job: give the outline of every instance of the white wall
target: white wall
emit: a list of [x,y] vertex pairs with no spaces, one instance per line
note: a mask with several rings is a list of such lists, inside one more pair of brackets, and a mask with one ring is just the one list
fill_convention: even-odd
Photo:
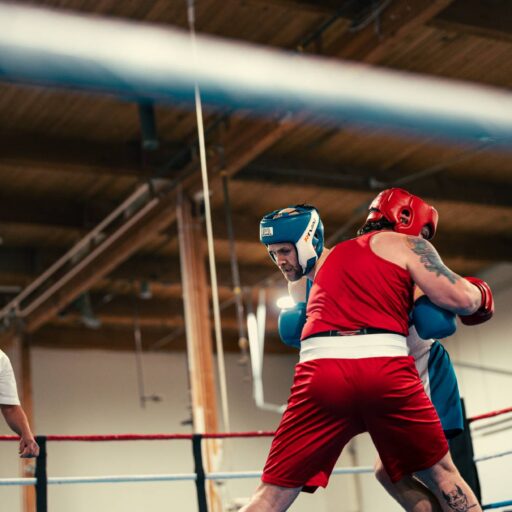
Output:
[[[32,363],[35,428],[38,433],[51,434],[98,434],[132,432],[188,432],[187,428],[180,425],[180,421],[187,418],[186,371],[182,356],[163,355],[147,357],[147,390],[161,393],[165,400],[159,404],[149,404],[146,409],[141,409],[138,402],[134,357],[130,354],[109,352],[63,351],[36,349],[32,353]],[[173,445],[159,442],[121,443],[48,443],[48,476],[96,475],[142,473],[188,472],[192,470],[187,442],[176,441]],[[91,486],[49,486],[49,511],[124,510],[140,510],[150,496],[150,502],[167,503],[173,496],[167,484],[118,484],[113,488],[106,484]],[[193,500],[193,483],[176,483],[175,487],[183,498]],[[14,473],[15,455],[1,456],[4,467],[9,459],[10,475]],[[9,511],[21,510],[12,506]],[[6,477],[6,469],[1,472]],[[184,390],[177,394],[176,389]]]
[[[139,406],[134,355],[129,353],[33,349],[32,364],[35,423],[37,432],[43,434],[80,434],[190,432],[181,422],[189,417],[185,354],[163,353],[144,355],[147,392],[162,395],[161,403],[149,403],[144,410]],[[88,444],[82,443],[49,443],[48,476],[169,473],[193,471],[190,442],[185,441]],[[182,482],[53,486],[49,488],[50,512],[65,512],[165,510],[197,511],[194,483]],[[496,314],[492,321],[480,327],[459,327],[457,334],[445,343],[455,361],[512,370],[512,346],[509,342],[512,320],[512,265],[496,267],[485,276],[496,290]],[[332,477],[329,487],[312,495],[302,494],[291,508],[292,512],[385,512],[398,510],[397,506],[378,485],[372,475]],[[233,431],[274,430],[279,417],[274,413],[257,410],[253,405],[251,386],[245,368],[237,364],[237,355],[229,354],[227,358],[228,386]],[[512,378],[494,373],[456,368],[469,416],[512,406]],[[261,470],[268,451],[269,439],[244,439],[225,442],[226,461],[222,470]],[[509,487],[512,470],[512,456],[478,464],[485,503],[512,499]],[[264,374],[266,400],[275,404],[286,401],[297,356],[266,356]],[[512,429],[492,434],[489,429],[475,431],[474,443],[477,456],[512,448]],[[375,451],[367,435],[357,436],[352,445],[356,450],[355,459],[347,448],[337,465],[373,465]],[[15,443],[0,443],[0,478],[18,476],[18,462]],[[229,481],[220,488],[227,504],[250,495],[257,484],[256,480]],[[21,512],[19,488],[0,487],[0,511]],[[495,429],[512,426],[512,418],[509,414],[510,421],[497,425]],[[6,426],[0,421],[0,433],[9,433]],[[360,508],[356,497],[359,485]]]
[[[85,434],[190,432],[190,427],[181,425],[181,421],[189,418],[186,364],[185,354],[173,353],[144,354],[147,393],[161,394],[163,401],[159,403],[148,403],[144,410],[139,406],[134,355],[129,353],[38,349],[31,351],[35,428],[40,434]],[[190,441],[166,441],[162,442],[79,443],[73,442],[48,442],[48,476],[55,476],[179,473],[194,471]],[[67,512],[164,510],[197,511],[194,483],[189,482],[173,483],[143,483],[49,486],[49,512]],[[228,386],[232,431],[275,430],[280,417],[275,413],[260,411],[253,405],[251,383],[246,377],[248,370],[238,364],[238,356],[230,353],[227,357]],[[268,452],[270,439],[226,440],[224,470],[261,470]],[[286,401],[292,379],[296,356],[273,356],[266,358],[264,374],[266,400],[280,404]],[[352,477],[333,477],[339,484],[324,492],[303,496],[291,510],[298,512],[312,511],[328,512],[341,509],[331,503],[353,502]],[[15,443],[0,443],[0,478],[18,476],[18,462]],[[251,495],[258,480],[240,480],[227,483],[220,488],[226,504]],[[0,487],[0,511],[21,512],[20,488]],[[0,421],[0,433],[9,433],[6,426]],[[347,511],[357,510],[351,506]]]

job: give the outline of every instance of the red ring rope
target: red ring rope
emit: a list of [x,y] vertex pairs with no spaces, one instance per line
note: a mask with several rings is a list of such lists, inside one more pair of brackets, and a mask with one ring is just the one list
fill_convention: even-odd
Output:
[[512,412],[512,407],[511,407],[503,409],[494,411],[480,415],[472,417],[467,419],[468,423],[487,418],[493,417],[511,412]]
[[[184,439],[189,440],[193,439],[194,434],[115,434],[113,435],[48,435],[44,437],[48,441],[86,441],[90,442],[113,441],[155,440],[169,440]],[[231,438],[260,437],[269,437],[275,434],[271,431],[255,431],[251,432],[221,433],[210,433],[198,434],[204,439]],[[0,436],[0,441],[14,441],[19,440],[19,436],[9,435]]]
[[[194,434],[115,434],[111,435],[49,435],[45,436],[46,440],[51,441],[85,441],[90,442],[113,441],[157,440],[171,440],[184,439],[189,440],[193,439]],[[218,433],[208,433],[198,434],[204,439],[240,438],[255,437],[271,437],[275,433],[271,431],[252,431],[248,432]],[[468,423],[512,412],[512,407],[493,411],[469,418]],[[19,436],[9,435],[1,435],[0,441],[15,441],[19,440]]]

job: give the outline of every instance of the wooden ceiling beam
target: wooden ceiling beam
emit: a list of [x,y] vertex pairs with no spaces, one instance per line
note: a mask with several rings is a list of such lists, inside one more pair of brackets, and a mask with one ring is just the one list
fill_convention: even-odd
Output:
[[429,22],[429,25],[448,32],[452,32],[508,42],[512,42],[512,3],[508,0],[487,0],[483,2],[480,0],[464,0],[454,2]]
[[339,58],[353,60],[376,65],[386,54],[389,50],[393,48],[420,26],[424,25],[450,5],[455,0],[395,0],[387,5],[378,16],[375,22],[370,21],[366,24],[360,24],[360,29],[344,33],[325,49],[325,54]]
[[297,11],[308,12],[316,14],[324,14],[326,18],[330,16],[341,16],[356,23],[360,20],[363,20],[372,13],[376,6],[386,3],[386,0],[313,0],[249,0],[256,4],[283,7],[293,11]]
[[[109,301],[105,302],[105,295],[97,293],[90,293],[91,308],[94,315],[106,325],[133,327],[136,316],[139,320],[142,326],[157,328],[158,326],[166,327],[184,326],[184,308],[182,296],[165,299],[157,298],[141,299],[133,295],[113,296]],[[81,314],[78,307],[73,303],[50,322],[60,325],[64,325],[81,323]],[[222,310],[222,328],[229,330],[237,329],[237,323],[234,308]],[[267,318],[267,328],[277,330],[277,309],[269,303]]]
[[86,141],[82,139],[61,139],[45,135],[41,133],[0,133],[0,168],[11,168],[11,167],[52,171],[57,172],[74,172],[79,171],[84,173],[135,177],[142,175],[141,162],[142,155],[139,144],[135,141],[133,144],[109,143]]
[[[48,324],[30,336],[30,346],[57,349],[64,349],[75,350],[79,349],[92,350],[135,351],[135,346],[132,329],[106,327],[96,330],[88,329],[84,327],[62,326],[56,326]],[[157,350],[158,343],[167,338],[174,332],[168,328],[162,329],[152,329],[142,328],[142,342],[144,350]],[[270,333],[266,338],[265,353],[297,354],[296,350],[289,348],[280,341],[277,334]],[[184,333],[175,337],[167,343],[163,344],[158,350],[185,352],[186,348]],[[238,338],[238,333],[234,330],[226,332],[224,339],[224,351],[234,353],[239,353]]]
[[[95,330],[79,326],[59,326],[48,324],[30,335],[30,343],[32,347],[42,347],[64,349],[89,349],[112,350],[135,351],[135,343],[132,329],[107,327]],[[147,350],[153,344],[168,336],[171,330],[167,328],[153,329],[146,329],[142,328],[142,340],[143,348]],[[164,347],[165,350],[172,350],[185,351],[185,341],[183,336],[175,339]]]
[[[368,63],[377,63],[385,54],[391,46],[397,44],[419,25],[424,24],[448,6],[454,0],[396,0],[386,7],[379,19],[379,29],[377,33],[372,23],[362,30],[345,34],[340,38],[327,51],[328,55],[344,58],[349,58]],[[246,130],[239,130],[241,137],[236,136],[238,157],[236,161],[235,172],[227,170],[228,174],[232,177],[252,162],[261,154],[278,141],[294,128],[310,114],[302,114],[286,120],[265,126],[263,132],[251,134]],[[222,159],[213,167],[222,168],[224,163],[229,161],[225,153]],[[220,181],[216,181],[212,189],[219,188]],[[192,178],[198,182],[199,176]]]
[[[163,187],[147,206],[144,214],[139,215],[133,219],[128,218],[117,230],[100,243],[95,252],[88,256],[87,263],[83,263],[77,272],[72,273],[72,269],[56,283],[37,306],[30,307],[30,312],[25,315],[24,322],[25,329],[29,332],[33,332],[42,326],[82,292],[90,288],[147,243],[155,235],[175,221],[176,217],[176,190],[172,188],[167,190]],[[255,121],[248,119],[237,119],[230,125],[225,134],[225,147],[222,155],[217,155],[217,164],[210,167],[212,174],[211,186],[221,187],[220,172],[232,177],[248,163],[260,155],[293,127],[287,118],[269,121]],[[183,189],[192,195],[202,190],[200,175],[197,171],[198,163],[194,162],[183,169],[179,179]]]
[[[140,281],[147,281],[154,289],[156,296],[172,296],[174,292],[167,294],[164,289],[181,285],[180,262],[178,256],[159,256],[138,253],[130,257],[116,268],[102,280],[98,282],[99,288],[108,292],[110,288],[114,294],[120,287],[124,290],[135,289],[140,285]],[[0,246],[0,285],[18,285],[23,286],[36,277],[39,272],[50,265],[60,255],[58,251],[50,251],[38,249],[16,248]],[[252,285],[270,276],[273,268],[269,265],[247,265],[240,261],[240,273],[242,285]],[[218,280],[223,295],[231,295],[230,291],[232,286],[231,267],[227,262],[217,261]]]
[[[289,184],[320,187],[362,191],[373,191],[375,184],[382,183],[382,171],[375,169],[340,168],[318,163],[312,168],[296,162],[264,158],[244,166],[243,162],[236,165],[243,170],[234,176],[238,180],[267,182],[277,185]],[[116,205],[106,201],[91,201],[80,203],[69,201],[47,199],[43,200],[33,197],[4,197],[0,203],[0,221],[3,225],[10,224],[24,224],[51,228],[55,227],[72,229],[74,235],[97,225]],[[444,200],[509,207],[512,194],[512,186],[507,183],[495,183],[478,180],[454,178],[446,172],[440,172],[413,181],[405,186],[417,195]],[[409,173],[404,170],[398,170],[391,175],[395,178],[414,176],[415,172]]]
[[[53,295],[33,312],[26,324],[29,330],[33,331],[37,329],[51,318],[80,292],[89,288],[96,282],[110,272],[148,241],[152,235],[175,220],[175,203],[173,194],[161,199],[156,212],[148,215],[130,229],[104,254],[93,260],[77,275],[68,281],[63,288]],[[348,34],[336,43],[333,53],[341,57],[352,58],[366,62],[377,62],[390,46],[407,35],[419,25],[425,23],[450,4],[452,0],[398,0],[389,5],[379,18],[380,31],[376,34],[372,24],[353,34]],[[232,127],[224,133],[224,151],[217,159],[217,165],[213,165],[213,189],[221,187],[220,171],[224,171],[228,176],[233,176],[268,149],[296,126],[289,118],[275,121],[252,122],[247,130],[240,130],[238,126]],[[197,172],[197,163],[193,162],[184,168],[182,185],[189,193],[201,191],[200,178]],[[294,122],[301,120],[299,115]]]
[[[28,133],[14,134],[7,132],[0,135],[0,166],[12,166],[43,169],[59,172],[67,171],[147,177],[145,169],[151,165],[143,166],[139,140],[121,144],[110,144],[78,139],[55,139],[39,133],[35,134]],[[395,44],[418,26],[428,21],[449,5],[454,0],[395,0],[379,16],[379,30],[377,31],[372,23],[363,29],[344,34],[328,52],[331,55],[343,58],[350,58],[365,62],[375,63],[387,49],[390,44]],[[248,122],[241,120],[235,138],[241,140],[227,144],[227,151],[223,158],[231,168],[246,164],[287,133],[283,123],[252,122],[252,127],[242,126]],[[332,12],[340,7],[339,2],[332,0],[325,0],[318,2],[311,0],[268,0],[302,7],[327,9]],[[155,161],[168,161],[170,156],[183,153],[183,145],[167,148],[152,154]],[[175,162],[176,168],[197,168],[197,162],[192,162],[192,154],[182,156]]]
[[191,161],[191,152],[184,150],[184,144],[162,143],[160,149],[145,153],[141,148],[140,141],[135,140],[130,142],[101,142],[90,140],[67,138],[60,138],[44,134],[39,132],[33,133],[0,132],[0,169],[12,169],[40,170],[59,173],[77,173],[96,175],[109,175],[119,177],[146,178],[150,176],[152,169],[165,162],[173,162],[169,170],[177,170]]
[[88,200],[79,199],[71,200],[64,200],[46,195],[44,199],[40,197],[25,197],[21,194],[17,194],[16,197],[2,197],[0,204],[0,223],[27,224],[45,226],[53,226],[61,228],[84,229],[94,227],[118,205],[110,201]]
[[[166,284],[173,284],[181,282],[179,259],[176,257],[141,255],[136,255],[111,273],[110,277],[114,279],[124,279],[128,280],[135,276],[141,279],[160,282]],[[269,276],[269,265],[248,265],[239,260],[240,274],[242,285],[252,285],[264,279]],[[232,287],[231,265],[226,262],[217,260],[217,274],[219,283],[225,287]]]
[[435,246],[444,258],[462,258],[476,261],[480,260],[488,262],[491,261],[495,262],[512,261],[512,240],[482,233],[474,232],[472,234],[452,232],[446,233],[441,230],[436,236],[433,242]]
[[[297,126],[287,115],[277,115],[268,120],[255,119],[251,117],[237,118],[230,119],[219,133],[216,141],[214,141],[208,156],[209,185],[212,192],[220,191],[222,187],[222,174],[232,178],[251,162],[263,154],[279,140]],[[183,168],[178,179],[181,179],[183,188],[192,196],[202,192],[202,179],[199,171],[199,162],[194,161]]]
[[[178,294],[179,291],[165,291],[169,287],[180,285],[180,270],[179,259],[175,256],[153,256],[145,254],[135,254],[110,272],[102,289],[109,290],[108,282],[112,283],[111,289],[115,292],[119,288],[128,289],[139,284],[137,281],[146,280],[157,287],[155,294],[165,296]],[[512,261],[512,244],[507,237],[487,236],[483,234],[474,234],[469,243],[465,238],[465,234],[449,232],[445,233],[441,230],[436,238],[435,243],[442,255],[455,258],[464,257],[480,261]],[[0,284],[24,286],[37,269],[45,268],[41,263],[49,264],[59,253],[0,247]],[[253,243],[256,251],[259,246],[251,233],[255,233],[254,218],[235,212],[234,219],[235,236],[239,243]],[[240,261],[242,284],[252,285],[272,276],[274,272],[270,265],[247,265]],[[227,262],[218,261],[217,266],[219,282],[224,299],[231,295],[231,270]],[[223,214],[214,212],[215,237],[218,242],[226,244],[227,234]],[[333,226],[342,226],[348,219],[344,217],[323,219],[330,233],[334,232]]]
[[87,290],[95,283],[109,273],[138,249],[150,240],[153,235],[168,225],[173,219],[175,212],[174,195],[169,194],[152,205],[145,214],[138,217],[124,228],[121,226],[117,232],[106,239],[100,244],[99,249],[103,246],[109,248],[105,250],[99,250],[93,254],[77,273],[68,278],[61,278],[55,291],[32,311],[25,320],[25,325],[28,332],[33,332],[64,308],[71,301],[81,293]]
[[[131,297],[137,294],[141,280],[147,280],[156,299],[172,300],[180,297],[181,289],[178,258],[174,257],[151,257],[136,255],[114,270],[109,276],[95,282],[94,287],[93,305],[101,303],[104,297],[113,296],[115,301],[122,300],[132,301]],[[512,260],[510,239],[483,235],[473,235],[469,241],[463,233],[445,233],[441,231],[435,239],[435,245],[446,260],[454,260],[453,269],[467,274],[495,262]],[[0,285],[18,285],[24,287],[34,276],[32,259],[28,255],[23,262],[25,251],[21,250],[17,251],[3,247],[0,251]],[[271,264],[246,265],[241,261],[240,266],[242,285],[250,286],[268,279],[276,279],[276,271]],[[248,246],[254,247],[254,251],[264,250],[250,233],[254,232],[254,219],[241,215],[235,215],[235,234],[239,244],[243,245],[245,250]],[[231,284],[231,270],[227,263],[218,262],[219,291],[222,303],[232,298]],[[226,243],[225,239],[227,235],[221,215],[214,219],[217,240],[222,243]],[[339,226],[347,222],[345,218],[325,219],[327,229],[327,236],[334,231],[331,226]]]
[[[183,318],[179,315],[168,315],[164,316],[158,316],[156,315],[139,317],[138,321],[141,328],[162,329],[171,329],[183,326]],[[95,314],[95,318],[99,323],[99,328],[124,328],[129,329],[134,327],[134,318],[128,311],[123,314],[114,315],[105,313]],[[71,313],[63,317],[58,316],[51,319],[47,325],[71,327],[83,325],[84,321],[79,313]]]
[[[463,257],[469,259],[487,261],[512,261],[512,241],[507,237],[499,237],[476,232],[470,234],[461,232],[445,232],[441,229],[434,239],[434,244],[442,256],[453,258]],[[254,234],[254,218],[238,214],[234,216],[234,226],[235,234],[239,243],[253,244],[256,251],[260,245]],[[344,225],[347,221],[347,217],[334,218],[328,217],[323,219],[324,225],[330,233],[334,232],[338,227]],[[216,224],[218,226],[217,235],[219,239],[227,237],[226,227],[220,222],[220,216]],[[355,235],[355,228],[353,233],[347,233],[347,238]],[[362,215],[362,222],[366,216]]]
[[[136,293],[121,295],[108,295],[96,291],[89,294],[90,298],[91,308],[94,314],[109,316],[125,316],[133,318],[137,315],[142,318],[163,317],[183,314],[183,302],[181,297],[164,298],[166,299],[155,297],[143,299],[134,294]],[[63,318],[79,310],[77,304],[73,303],[61,313]]]
[[[303,11],[315,13],[328,14],[332,13],[335,10],[340,7],[340,0],[248,0],[251,2],[258,5],[264,5],[284,7],[290,9],[290,11]],[[344,0],[345,4],[348,0]]]
[[[168,314],[159,314],[155,312],[151,315],[139,315],[138,322],[141,328],[156,329],[172,329],[180,327],[184,327],[184,317],[181,315],[166,313]],[[125,311],[120,311],[116,314],[101,312],[95,313],[95,317],[100,321],[100,328],[122,328],[133,329],[135,321],[133,314],[129,309]],[[59,316],[52,318],[47,325],[70,327],[84,325],[84,321],[80,313],[73,312],[61,317]],[[222,319],[222,331],[238,331],[235,315],[231,314],[228,318],[225,314]],[[275,325],[274,332],[277,327],[277,321],[275,318]]]
[[[174,204],[170,198],[166,198],[165,207],[161,208],[158,215],[151,215],[119,241],[108,254],[103,256],[86,268],[79,278],[72,280],[66,289],[52,297],[52,302],[59,305],[59,309],[71,299],[74,293],[88,288],[99,279],[107,274],[151,238],[150,234],[174,221]],[[221,170],[227,170],[228,174],[234,175],[283,136],[293,127],[287,120],[287,126],[283,130],[283,124],[279,123],[266,122],[245,131],[233,130],[226,139],[229,143],[222,158],[217,159],[213,166],[214,176]],[[403,30],[398,30],[394,33],[386,26],[387,34],[391,34],[384,45],[366,46],[364,51],[369,51],[361,60],[372,62],[378,59],[388,44],[393,44],[397,37],[404,34]],[[423,12],[407,22],[408,30],[420,23],[424,23],[427,18],[432,15],[432,8],[437,9],[444,2],[429,2],[430,7],[426,6],[426,2],[417,1],[415,5],[423,5]],[[39,317],[30,324],[30,329],[35,330],[55,315],[58,309],[48,303],[39,313]],[[191,192],[200,190],[199,181],[196,171],[197,163],[185,167],[185,172],[191,172],[191,176],[184,180],[185,188]],[[68,337],[61,337],[63,329],[57,334],[55,330],[51,335],[55,336],[53,343],[70,341]],[[361,45],[353,43],[355,58],[361,53]],[[123,336],[123,341],[119,340],[119,346],[126,345],[126,339],[131,331],[127,329]],[[87,333],[88,341],[98,348],[98,342],[91,339]],[[218,187],[219,179],[213,182],[213,188]],[[115,339],[109,336],[105,339],[110,343]],[[116,330],[101,330],[108,333],[116,332]],[[95,170],[95,162],[91,162],[91,166]],[[406,2],[397,2],[402,7]],[[39,338],[39,331],[33,336]],[[236,336],[234,336],[234,344],[236,348]],[[228,347],[230,342],[226,340]],[[445,1],[445,5],[450,3]]]
[[[386,183],[379,181],[382,174],[379,170],[349,168],[345,169],[328,167],[320,165],[316,169],[299,166],[287,166],[281,163],[266,160],[248,165],[241,173],[236,176],[236,180],[267,182],[276,185],[297,185],[333,188],[344,190],[366,191],[376,193],[375,185],[379,184],[381,189],[386,187]],[[510,207],[512,194],[512,186],[508,183],[494,183],[480,180],[455,178],[444,172],[440,172],[434,175],[419,177],[403,186],[413,193],[426,198],[433,198],[440,201],[454,201],[463,203]],[[414,177],[415,173],[408,173],[402,172],[402,178]]]

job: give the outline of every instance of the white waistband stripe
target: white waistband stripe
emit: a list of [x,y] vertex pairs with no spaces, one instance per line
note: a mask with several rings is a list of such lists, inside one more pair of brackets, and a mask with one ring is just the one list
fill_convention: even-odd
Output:
[[407,356],[409,353],[405,337],[397,334],[381,333],[383,334],[352,335],[354,336],[337,336],[315,337],[307,339],[301,342],[300,358],[300,362],[304,362],[316,359],[334,358],[341,359],[354,359],[376,357],[401,356]]

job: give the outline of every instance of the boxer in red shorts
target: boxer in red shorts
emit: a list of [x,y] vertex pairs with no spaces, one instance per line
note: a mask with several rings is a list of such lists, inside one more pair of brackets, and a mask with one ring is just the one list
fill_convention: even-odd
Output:
[[[443,431],[435,410],[425,393],[412,357],[408,356],[405,338],[408,332],[408,317],[413,301],[413,288],[416,283],[435,304],[462,316],[467,324],[481,323],[492,316],[492,294],[486,283],[476,278],[462,279],[444,265],[432,245],[425,238],[433,237],[437,224],[437,212],[419,198],[399,189],[390,189],[379,194],[372,204],[365,227],[369,232],[339,244],[329,251],[323,249],[323,229],[317,212],[313,207],[299,206],[273,212],[262,219],[260,238],[267,245],[269,253],[289,281],[296,281],[305,275],[314,280],[307,308],[307,322],[302,332],[300,361],[297,366],[290,398],[270,450],[260,486],[244,511],[286,511],[301,490],[312,492],[319,486],[325,486],[336,461],[346,443],[360,432],[369,432],[388,475],[394,483],[413,473],[432,491],[439,503],[438,511],[481,511],[474,494],[460,476],[451,460]],[[421,233],[424,238],[410,234]]]

